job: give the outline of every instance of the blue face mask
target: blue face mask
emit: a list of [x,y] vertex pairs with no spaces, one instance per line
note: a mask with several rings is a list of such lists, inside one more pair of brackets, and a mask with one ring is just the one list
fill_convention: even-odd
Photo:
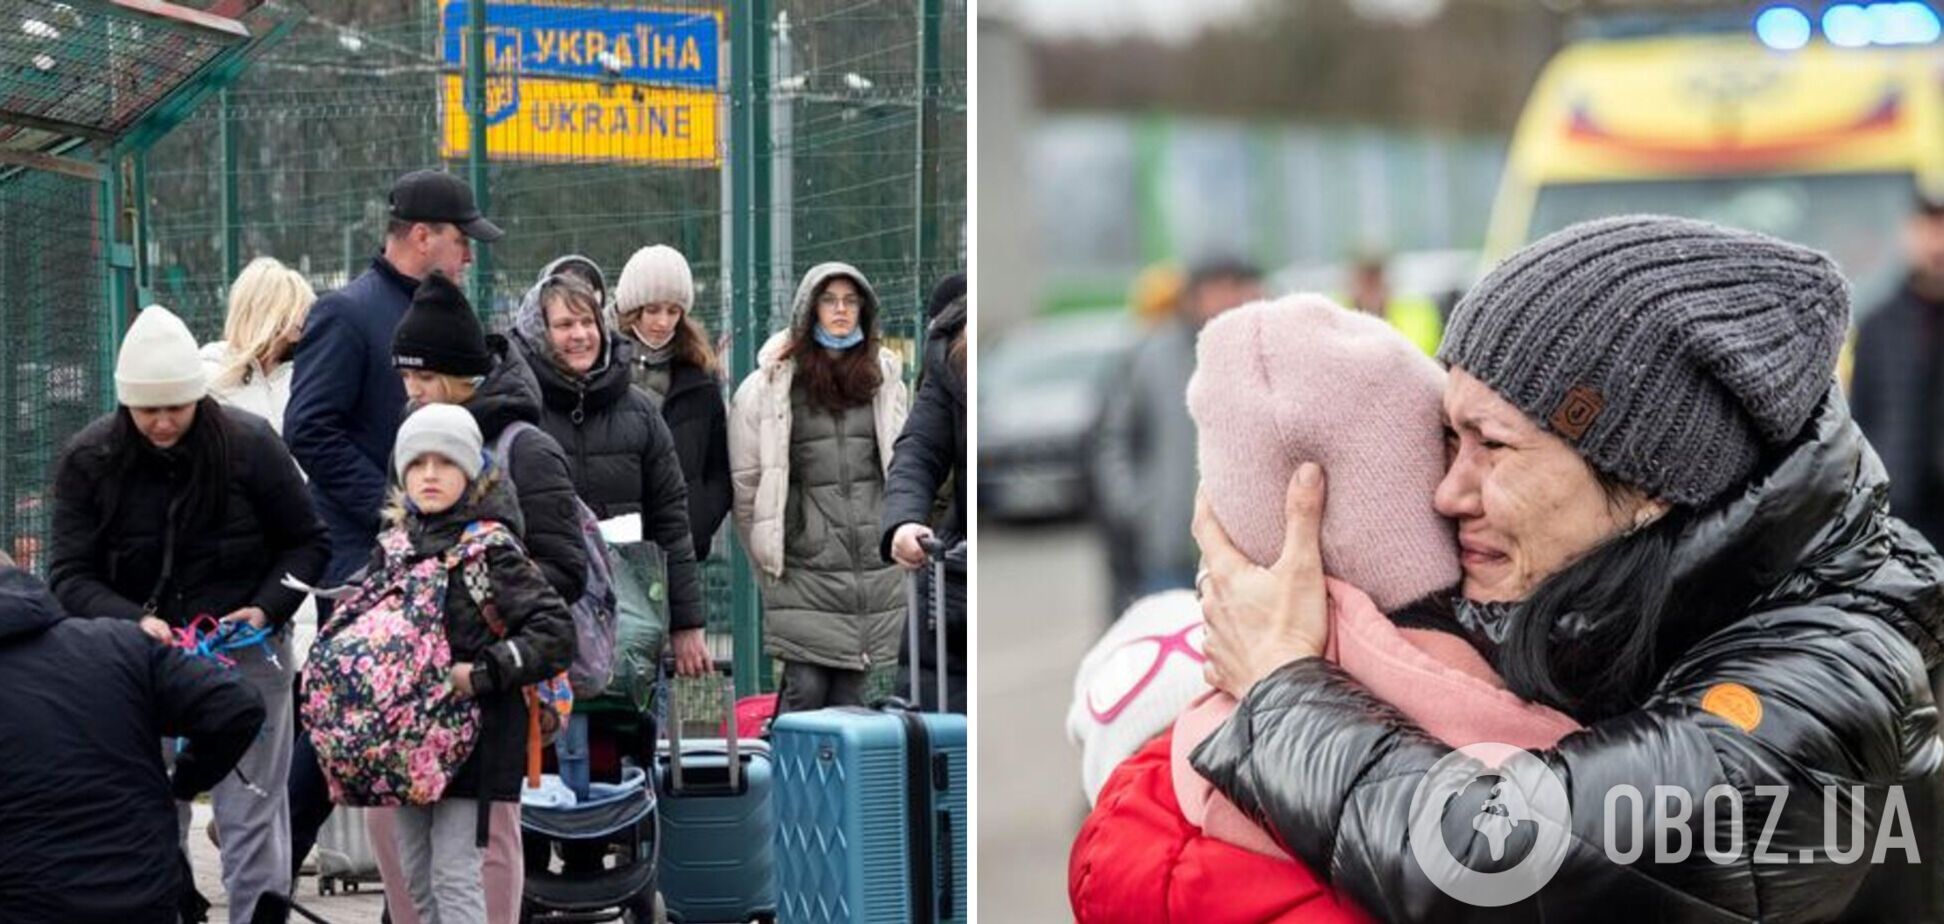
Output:
[[813,338],[819,345],[828,349],[841,350],[852,348],[863,342],[865,338],[861,325],[853,329],[850,334],[840,338],[829,333],[819,322],[813,326]]

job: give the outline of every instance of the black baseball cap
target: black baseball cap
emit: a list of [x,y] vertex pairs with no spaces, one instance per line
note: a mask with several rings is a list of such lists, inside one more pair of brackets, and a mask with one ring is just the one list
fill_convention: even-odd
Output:
[[405,174],[395,182],[388,196],[390,218],[404,221],[455,224],[467,236],[483,242],[493,242],[503,237],[504,231],[483,216],[477,207],[472,189],[466,182],[447,172],[436,170],[421,170]]

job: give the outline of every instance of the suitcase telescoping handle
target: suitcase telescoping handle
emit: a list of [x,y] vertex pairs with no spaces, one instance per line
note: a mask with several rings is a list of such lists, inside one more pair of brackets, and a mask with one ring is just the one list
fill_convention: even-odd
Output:
[[[735,706],[733,678],[733,662],[727,659],[716,659],[713,665],[723,684],[723,695],[727,713],[728,734],[726,742],[727,780],[730,792],[740,792],[739,727]],[[674,695],[672,681],[669,685],[667,735],[669,743],[671,793],[679,793],[684,789],[682,756],[681,718],[679,708],[679,697]],[[664,674],[673,677],[674,668],[672,659],[665,658],[662,663]]]
[[[934,712],[948,712],[946,656],[947,593],[946,586],[948,550],[944,543],[932,537],[924,537],[918,541],[933,571],[931,583],[932,597],[931,619],[935,637],[934,679],[937,697]],[[921,667],[921,643],[924,608],[918,580],[915,573],[908,582],[908,663],[910,667],[910,695],[913,708],[922,708]]]

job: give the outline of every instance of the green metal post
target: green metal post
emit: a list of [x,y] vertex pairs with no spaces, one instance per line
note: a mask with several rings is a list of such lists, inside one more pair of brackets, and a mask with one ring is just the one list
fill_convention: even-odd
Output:
[[226,286],[235,280],[240,273],[241,241],[239,176],[237,130],[232,109],[230,89],[226,88],[219,93],[220,158],[222,174],[221,199],[222,227],[221,236],[223,276]]
[[1142,260],[1145,265],[1170,259],[1174,256],[1165,199],[1166,153],[1170,125],[1165,116],[1151,114],[1143,117],[1136,127],[1136,187],[1137,217]]
[[[772,147],[770,99],[771,73],[770,3],[766,0],[751,0],[748,54],[750,58],[749,103],[747,111],[750,124],[748,136],[753,169],[752,173],[750,243],[746,250],[751,260],[750,301],[754,312],[753,329],[761,336],[770,329],[772,300],[772,218],[773,204],[771,184]],[[761,656],[761,628],[758,622],[754,635],[758,643],[750,646],[751,656],[756,658],[756,685],[752,691],[775,689],[771,658]],[[752,584],[745,589],[752,604],[757,600],[756,587]]]
[[[732,120],[730,144],[732,245],[732,371],[737,382],[755,370],[756,350],[767,329],[767,304],[759,301],[759,285],[766,299],[766,274],[758,269],[758,254],[767,253],[766,218],[758,219],[759,209],[766,210],[767,190],[758,186],[767,175],[767,141],[756,136],[759,125],[767,129],[766,87],[759,91],[758,61],[765,57],[768,0],[733,0],[730,7],[731,41]],[[732,555],[730,588],[736,686],[739,695],[748,695],[768,687],[768,659],[762,656],[761,609],[752,566],[738,536]],[[758,232],[766,238],[759,248],[756,240]]]
[[[914,255],[913,277],[919,300],[924,299],[938,272],[934,265],[938,262],[938,203],[940,175],[939,126],[939,102],[942,65],[942,0],[923,0],[920,24],[920,48],[919,85],[921,90],[918,114],[916,216],[917,251]],[[915,314],[912,337],[918,357],[922,356],[926,320],[921,310]],[[918,363],[915,359],[907,365],[907,372],[915,375]]]
[[120,339],[129,321],[133,287],[132,280],[133,256],[123,232],[122,157],[112,153],[105,162],[100,187],[101,239],[106,258],[104,262],[104,292],[108,300],[106,321],[101,330],[98,358],[100,409],[106,411],[114,406],[114,387],[113,372]]
[[753,5],[753,35],[749,53],[751,61],[750,100],[748,115],[750,122],[749,140],[752,154],[753,187],[751,193],[751,257],[755,273],[751,281],[752,303],[756,312],[757,330],[767,333],[771,321],[773,256],[772,244],[773,210],[772,181],[773,145],[770,98],[771,74],[771,43],[768,0],[757,0]]
[[[485,214],[490,207],[490,193],[488,180],[486,63],[487,0],[468,0],[468,23],[466,61],[466,103],[470,133],[468,157],[468,178],[480,210]],[[476,310],[483,315],[490,314],[492,303],[492,262],[490,245],[476,244],[472,284],[472,299]]]
[[[132,189],[129,206],[132,212],[132,233],[130,237],[134,256],[133,269],[137,307],[155,303],[155,297],[149,251],[150,236],[147,179],[147,149],[140,149],[131,154]],[[175,306],[179,312],[183,306]]]

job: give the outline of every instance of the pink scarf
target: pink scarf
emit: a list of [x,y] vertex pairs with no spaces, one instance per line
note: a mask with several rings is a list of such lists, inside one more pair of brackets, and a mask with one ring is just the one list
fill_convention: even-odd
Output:
[[[1552,708],[1525,702],[1509,692],[1484,658],[1464,640],[1446,632],[1397,628],[1360,589],[1333,578],[1327,580],[1330,605],[1331,633],[1325,657],[1435,737],[1456,748],[1488,740],[1527,749],[1544,749],[1582,726]],[[1277,843],[1191,767],[1189,754],[1227,720],[1237,705],[1233,698],[1217,690],[1203,695],[1177,718],[1173,733],[1172,770],[1174,788],[1184,816],[1211,837],[1269,856],[1288,856]]]

